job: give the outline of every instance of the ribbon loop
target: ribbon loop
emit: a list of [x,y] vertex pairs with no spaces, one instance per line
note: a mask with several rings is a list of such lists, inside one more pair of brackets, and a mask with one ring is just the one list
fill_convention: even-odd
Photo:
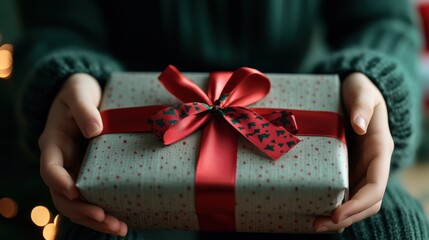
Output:
[[181,101],[186,103],[189,102],[202,102],[213,106],[213,99],[210,99],[204,91],[200,89],[197,85],[182,74],[173,66],[169,65],[161,74],[158,78],[160,82],[168,91]]
[[268,93],[270,89],[270,82],[268,78],[260,72],[258,70],[245,67],[242,67],[235,71],[232,75],[222,91],[221,95],[228,94],[228,98],[223,102],[222,107],[233,106],[246,106],[256,102],[265,97]]
[[226,84],[227,84],[230,79],[232,75],[232,72],[213,72],[209,74],[209,79],[207,91],[207,96],[212,100],[216,100],[220,98],[224,89]]

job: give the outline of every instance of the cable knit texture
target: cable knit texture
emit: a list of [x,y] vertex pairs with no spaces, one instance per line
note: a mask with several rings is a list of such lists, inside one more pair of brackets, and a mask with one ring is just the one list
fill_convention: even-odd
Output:
[[[409,0],[304,0],[296,1],[254,0],[250,1],[208,0],[191,0],[127,1],[65,0],[60,2],[52,0],[22,1],[26,34],[24,41],[16,46],[16,76],[21,92],[19,107],[24,124],[23,131],[27,136],[33,151],[37,152],[37,138],[43,128],[50,104],[66,78],[74,73],[82,72],[91,74],[103,84],[110,72],[119,70],[144,71],[160,71],[169,64],[174,64],[182,71],[232,70],[241,66],[253,67],[265,72],[302,73],[334,73],[343,78],[353,72],[362,72],[371,79],[381,92],[386,102],[389,116],[389,125],[395,144],[391,167],[393,173],[410,163],[414,158],[419,139],[421,84],[416,71],[421,42],[416,16]],[[238,235],[218,234],[191,234],[202,239],[218,238],[273,239],[295,238],[304,239],[429,239],[428,221],[420,205],[395,183],[389,183],[383,202],[383,207],[377,215],[354,224],[341,234],[325,235],[273,235],[251,234]],[[59,239],[119,239],[72,224],[63,218],[60,225]],[[150,232],[132,229],[126,239],[140,239],[144,236],[148,239],[171,239],[187,234],[170,236],[168,232]]]

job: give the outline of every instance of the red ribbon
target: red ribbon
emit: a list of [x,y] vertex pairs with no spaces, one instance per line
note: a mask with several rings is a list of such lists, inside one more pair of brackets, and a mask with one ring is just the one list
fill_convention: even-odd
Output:
[[[200,231],[235,231],[235,178],[238,144],[237,134],[231,130],[232,122],[207,114],[199,114],[198,109],[196,114],[189,114],[184,111],[185,117],[180,119],[181,123],[173,122],[170,127],[176,130],[168,133],[168,128],[161,127],[159,131],[163,131],[165,142],[170,143],[191,133],[204,124],[199,156],[196,168],[195,191],[195,206],[199,219]],[[270,86],[269,80],[263,74],[256,70],[248,68],[242,68],[233,73],[225,72],[211,73],[209,81],[207,95],[197,86],[185,77],[173,66],[169,66],[159,77],[160,82],[164,85],[166,89],[180,100],[186,103],[196,102],[205,103],[210,107],[218,105],[221,109],[230,106],[241,109],[248,109],[241,107],[258,101],[268,93]],[[125,132],[147,132],[151,130],[149,122],[158,120],[156,116],[170,110],[177,111],[165,113],[172,115],[181,113],[184,109],[178,110],[178,107],[186,108],[193,107],[185,104],[174,108],[158,105],[104,110],[101,114],[103,122],[103,134]],[[341,116],[336,113],[330,112],[298,110],[292,110],[300,129],[298,135],[336,137],[345,143],[345,135]],[[271,114],[285,109],[254,108],[249,110],[275,122],[278,116]],[[228,97],[222,102],[217,100],[226,94]],[[279,157],[278,153],[270,157],[275,158]],[[177,137],[178,129],[183,132]],[[313,124],[316,119],[319,124]],[[274,132],[279,129],[274,127]],[[199,108],[204,106],[198,104]]]

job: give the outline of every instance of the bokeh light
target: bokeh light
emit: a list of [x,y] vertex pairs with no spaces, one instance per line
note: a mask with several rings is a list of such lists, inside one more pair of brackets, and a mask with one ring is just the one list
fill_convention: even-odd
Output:
[[46,225],[43,229],[43,237],[47,240],[53,240],[55,239],[56,231],[56,227],[54,223],[50,223]]
[[53,222],[55,226],[57,226],[60,215],[58,213],[55,217]]
[[13,59],[12,55],[13,47],[11,44],[5,44],[1,46],[0,47],[0,78],[6,79],[11,75],[13,66]]
[[16,202],[13,199],[9,198],[1,198],[0,201],[0,214],[4,216],[6,218],[12,218],[17,214],[18,210],[18,206]]
[[36,206],[31,212],[31,218],[34,224],[35,224],[40,227],[42,227],[46,225],[50,222],[51,218],[51,214],[49,210],[46,207],[42,206]]

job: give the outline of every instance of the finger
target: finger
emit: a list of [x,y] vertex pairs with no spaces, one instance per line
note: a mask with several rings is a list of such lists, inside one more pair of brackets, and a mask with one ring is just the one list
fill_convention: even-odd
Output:
[[332,219],[336,222],[342,221],[342,220],[366,210],[377,202],[381,201],[383,197],[387,182],[389,169],[389,161],[384,161],[382,158],[385,156],[380,156],[380,160],[373,160],[370,164],[368,168],[368,172],[366,178],[366,184],[361,188],[357,190],[356,194],[348,201],[339,207],[334,211],[332,215]]
[[125,223],[110,215],[106,215],[103,209],[95,205],[90,204],[80,200],[69,200],[62,195],[63,194],[58,193],[51,189],[52,198],[56,208],[66,217],[72,221],[76,223],[80,224],[98,231],[116,235],[125,236],[128,230],[127,226]]
[[336,223],[329,217],[317,217],[313,223],[313,227],[316,232],[331,232],[338,231],[341,229],[348,227],[354,223],[355,223],[362,220],[375,214],[380,210],[382,201],[379,201],[372,206],[364,211],[360,212],[345,219],[337,223]]
[[[367,178],[369,175],[369,166],[375,161],[382,161],[384,169],[378,169],[382,172],[374,173],[380,177],[387,178],[389,170],[390,160],[393,149],[393,143],[390,136],[390,131],[389,133],[388,128],[385,133],[380,131],[383,127],[378,128],[376,133],[374,130],[374,127],[370,124],[368,133],[364,136],[357,136],[362,139],[358,143],[362,153],[358,157],[355,163],[351,169],[350,176],[350,185],[355,188],[357,184],[362,184],[362,179],[365,179],[365,183],[367,182]],[[383,173],[383,175],[379,174]]]
[[120,223],[121,225],[119,230],[118,233],[119,236],[126,236],[128,231],[128,227],[126,223],[121,221]]
[[386,152],[383,154],[379,155],[377,159],[372,160],[368,167],[366,179],[366,184],[356,192],[352,198],[348,201],[339,207],[333,212],[332,217],[334,222],[338,222],[349,217],[365,210],[370,207],[383,198],[384,193],[387,183],[388,176],[389,170],[389,162],[390,154]]
[[98,135],[102,130],[102,123],[100,114],[97,108],[99,104],[101,96],[101,91],[99,86],[96,80],[92,76],[85,74],[75,74],[68,85],[70,85],[69,90],[65,93],[64,98],[64,102],[69,106],[70,110],[80,129],[83,135],[88,138]]
[[63,154],[60,148],[55,144],[51,142],[47,143],[44,143],[41,147],[40,172],[42,178],[46,184],[57,192],[61,193],[65,196],[70,200],[78,198],[79,193],[76,187],[73,179],[64,167]]
[[384,190],[382,187],[375,184],[366,184],[363,188],[359,189],[357,193],[353,197],[353,198],[346,202],[342,205],[337,208],[332,214],[332,220],[337,223],[351,216],[359,213],[365,211],[377,202],[381,200],[383,196]]
[[54,190],[50,188],[51,195],[56,208],[65,216],[70,219],[72,219],[76,221],[86,219],[91,219],[98,222],[101,222],[105,220],[106,216],[103,209],[95,205],[90,204],[82,201],[78,199],[70,200]]
[[350,196],[354,196],[357,192],[359,190],[364,187],[367,183],[367,181],[365,177],[362,178],[361,177],[359,182],[352,184],[350,181],[350,193],[349,191]]
[[86,218],[88,219],[72,220],[72,221],[76,223],[80,224],[97,231],[120,236],[124,236],[127,234],[128,228],[126,224],[107,214],[103,222],[94,221],[93,219]]

